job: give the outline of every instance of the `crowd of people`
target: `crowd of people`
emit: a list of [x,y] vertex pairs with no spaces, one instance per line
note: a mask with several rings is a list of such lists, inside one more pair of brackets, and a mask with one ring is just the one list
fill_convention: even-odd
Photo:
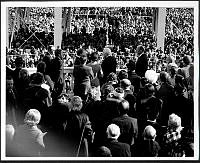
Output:
[[[144,41],[140,39],[147,39],[154,38],[149,41],[156,43],[155,35],[152,24],[154,17],[153,17],[155,8],[145,7],[133,7],[121,8],[107,7],[103,8],[97,7],[95,8],[72,8],[71,29],[70,33],[67,37],[65,32],[63,38],[63,46],[69,46],[74,47],[77,49],[81,42],[92,45],[96,48],[101,48],[101,52],[107,40],[105,39],[108,35],[109,43],[118,46],[124,51],[123,45],[128,49],[131,44],[135,49],[139,41]],[[37,48],[47,48],[47,46],[53,44],[52,40],[53,36],[54,24],[54,8],[28,8],[29,11],[28,18],[20,18],[22,23],[19,25],[15,31],[12,47],[17,49],[34,31],[37,38],[31,37],[24,45],[30,48],[33,44]],[[193,20],[192,9],[188,8],[180,8],[182,9],[174,8],[167,8],[166,31],[165,43],[167,52],[171,48],[174,53],[175,49],[180,54],[186,47],[189,54],[193,52]],[[11,10],[13,14],[11,22],[14,22],[15,11],[12,7]],[[103,36],[98,39],[99,35],[95,36],[95,28],[97,33],[100,32]],[[98,42],[99,39],[101,41],[97,44],[93,45],[93,42]],[[12,29],[10,29],[10,40],[11,38],[11,33]],[[118,44],[122,41],[124,45]]]
[[[49,34],[49,27],[53,30],[53,10],[42,8],[30,8],[32,17],[26,25],[20,28],[17,36],[19,41],[24,40],[31,32],[34,27],[42,38],[35,34],[39,40],[35,41],[33,37],[27,41],[26,48],[19,49],[20,43],[14,39],[16,50],[7,51],[6,74],[6,156],[11,156],[23,157],[27,156],[42,157],[194,157],[194,79],[193,20],[192,9],[180,8],[167,8],[165,44],[164,51],[156,47],[156,39],[152,22],[154,9],[146,7],[108,8],[95,7],[91,8],[72,8],[73,15],[72,20],[73,31],[67,35],[63,32],[62,47],[54,49],[50,46],[53,36]],[[74,68],[72,72],[63,76],[65,66]],[[36,72],[32,74],[27,70],[31,67],[36,67]],[[35,20],[34,15],[39,15],[39,19]],[[87,14],[92,15],[87,18]]]
[[[176,60],[173,56],[168,56],[166,60],[166,68],[158,73],[148,67],[148,57],[144,46],[140,45],[136,50],[137,60],[130,59],[127,64],[127,68],[117,72],[117,62],[110,48],[106,47],[103,50],[103,60],[99,63],[99,56],[97,51],[93,51],[90,55],[85,48],[78,49],[74,63],[73,75],[73,86],[63,78],[63,66],[62,53],[61,49],[55,49],[55,58],[51,59],[48,53],[37,63],[37,72],[30,75],[26,68],[23,67],[23,57],[16,57],[14,71],[7,66],[6,77],[6,156],[29,156],[52,157],[56,156],[63,157],[193,157],[194,153],[194,101],[193,97],[194,87],[194,83],[193,78],[194,68],[191,56],[185,54],[180,60]],[[179,62],[184,62],[181,68]]]

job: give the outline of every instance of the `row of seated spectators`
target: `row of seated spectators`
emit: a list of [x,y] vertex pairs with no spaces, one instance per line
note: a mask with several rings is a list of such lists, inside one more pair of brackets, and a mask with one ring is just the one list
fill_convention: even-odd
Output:
[[[167,69],[158,74],[153,70],[148,70],[148,60],[143,46],[138,46],[136,50],[137,57],[136,61],[129,60],[126,70],[121,70],[118,74],[116,71],[116,59],[109,48],[104,48],[103,53],[104,59],[100,65],[98,61],[98,53],[92,52],[90,60],[88,64],[88,55],[86,49],[78,49],[73,71],[74,83],[72,88],[63,81],[62,68],[61,50],[57,49],[55,52],[55,58],[51,60],[48,55],[44,57],[42,61],[37,64],[37,72],[30,76],[27,70],[22,67],[23,62],[22,58],[16,58],[15,63],[16,67],[14,71],[7,67],[6,72],[6,133],[7,137],[6,148],[6,156],[39,156],[43,157],[47,156],[70,157],[103,157],[107,156],[114,157],[189,157],[193,157],[194,153],[194,133],[193,82],[193,73],[194,69],[191,57],[186,55],[182,59],[184,63],[182,69],[175,63],[175,59],[171,55],[167,61]],[[72,94],[67,92],[72,89]]]

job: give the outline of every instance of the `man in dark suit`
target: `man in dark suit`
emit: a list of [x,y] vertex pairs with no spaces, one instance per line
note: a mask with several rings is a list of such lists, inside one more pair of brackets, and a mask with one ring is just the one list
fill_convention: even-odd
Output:
[[108,138],[105,144],[105,146],[109,148],[111,152],[113,158],[114,157],[129,157],[131,156],[130,145],[126,144],[128,143],[123,143],[118,141],[118,137],[120,136],[120,130],[119,126],[118,126],[115,124],[110,124],[107,128],[106,134],[107,132],[107,138]]
[[52,59],[51,66],[51,74],[50,76],[52,80],[54,83],[54,94],[52,95],[54,99],[58,97],[62,92],[64,88],[63,70],[62,51],[61,49],[56,49],[55,52],[55,57],[56,58]]
[[174,104],[173,99],[174,101],[175,94],[174,89],[168,82],[168,74],[164,71],[160,73],[159,79],[161,84],[160,83],[160,88],[158,90],[155,95],[156,95],[156,97],[161,99],[163,102],[162,109],[160,113],[160,118],[159,116],[158,122],[162,124],[160,125],[164,125],[167,126],[168,116],[169,116],[170,108],[172,108]]
[[140,76],[140,77],[144,77],[145,75],[146,70],[147,72],[148,66],[148,59],[146,53],[145,55],[145,50],[143,46],[141,45],[139,45],[136,50],[136,52],[138,55],[139,56],[136,63],[136,71],[135,69],[136,74]]
[[80,65],[75,65],[74,68],[73,72],[74,80],[74,95],[80,96],[83,100],[86,100],[89,89],[90,91],[91,85],[91,81],[94,77],[92,68],[86,65],[87,59],[87,54],[85,50],[83,50],[81,56],[80,54],[79,62],[80,60]]
[[103,74],[104,74],[103,81],[101,82],[105,83],[106,80],[108,75],[112,72],[116,73],[116,69],[117,63],[116,59],[113,55],[112,57],[112,53],[110,49],[108,48],[104,48],[103,52],[104,58],[104,59],[101,66],[102,66]]
[[120,116],[116,118],[113,119],[112,122],[113,123],[119,126],[121,130],[121,134],[118,139],[121,142],[129,144],[132,148],[133,147],[137,138],[138,134],[138,128],[137,119],[135,118],[129,117],[127,113],[128,113],[129,109],[129,102],[125,100],[122,100],[118,106],[118,109],[120,113]]

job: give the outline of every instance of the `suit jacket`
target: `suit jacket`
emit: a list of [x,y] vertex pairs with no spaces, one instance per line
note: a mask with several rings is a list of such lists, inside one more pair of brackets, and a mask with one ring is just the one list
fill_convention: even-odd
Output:
[[107,76],[112,72],[116,73],[116,70],[117,62],[115,58],[116,57],[111,56],[106,57],[103,61],[102,64],[103,65],[101,65],[104,76],[104,81],[106,81]]
[[135,139],[137,139],[138,133],[138,128],[137,119],[135,118],[130,117],[127,115],[123,115],[119,117],[113,119],[112,122],[120,127],[121,134],[118,139],[121,142],[128,143],[126,144],[133,145],[135,143]]
[[146,54],[142,54],[138,59],[136,63],[136,70],[135,71],[138,76],[143,77],[145,76],[145,72],[147,71],[148,65],[148,59]]
[[94,77],[93,72],[91,67],[84,65],[75,65],[74,68],[73,72],[74,80],[74,95],[77,95],[81,97],[81,98],[85,98],[84,96],[87,94],[91,86],[91,81]]
[[131,82],[131,83],[134,87],[134,92],[136,95],[139,91],[140,87],[140,83],[141,77],[137,75],[134,71],[129,71],[128,74],[128,78]]
[[112,156],[113,157],[131,157],[130,146],[128,144],[124,143],[118,142],[118,140],[114,139],[108,139],[106,143],[105,144],[106,147],[110,149]]
[[170,109],[173,105],[173,100],[175,96],[174,90],[172,86],[167,83],[163,83],[159,89],[156,93],[156,97],[161,99],[163,102],[160,118],[159,122],[163,125],[167,125],[168,118],[170,110]]
[[61,58],[57,57],[53,58],[55,59],[52,59],[51,63],[51,67],[52,71],[51,69],[51,75],[50,76],[52,81],[56,83],[57,83],[59,78],[63,78],[62,75],[63,77],[62,72],[63,72],[62,69],[62,62]]

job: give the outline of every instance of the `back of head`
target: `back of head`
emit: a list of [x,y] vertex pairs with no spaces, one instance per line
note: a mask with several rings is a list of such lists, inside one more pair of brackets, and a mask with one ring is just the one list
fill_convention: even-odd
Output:
[[139,45],[136,50],[136,53],[139,55],[143,53],[144,53],[145,50],[143,46],[141,45]]
[[166,83],[168,78],[168,76],[167,72],[162,71],[161,73],[160,71],[160,75],[159,78],[160,76],[160,81]]
[[81,97],[77,96],[73,96],[71,99],[70,103],[71,103],[72,108],[70,108],[74,111],[80,111],[81,110],[83,105]]
[[109,48],[105,48],[104,47],[103,52],[104,57],[106,57],[112,55],[111,49]]
[[157,73],[153,70],[147,70],[145,73],[145,78],[151,83],[156,83],[156,80],[157,82],[158,77]]
[[96,52],[92,52],[91,55],[91,59],[93,62],[98,60],[98,53]]
[[116,89],[115,87],[114,96],[115,98],[119,99],[123,99],[124,97],[124,91],[121,87],[117,87]]
[[24,79],[28,77],[29,77],[29,73],[27,69],[21,69],[19,72],[19,77],[20,79]]
[[120,130],[119,126],[118,126],[115,124],[111,124],[107,127],[107,131],[106,131],[108,138],[118,139],[118,138],[120,135]]
[[46,63],[44,62],[39,62],[37,65],[37,72],[43,73],[44,75],[46,68]]
[[26,113],[25,117],[24,122],[29,125],[36,125],[40,122],[41,116],[40,112],[36,109],[31,109]]
[[131,81],[128,79],[122,79],[120,82],[121,87],[124,89],[125,89],[131,86]]
[[118,80],[117,82],[117,75],[113,72],[111,72],[107,77],[106,82],[112,82],[113,84],[117,84]]
[[31,75],[31,84],[42,84],[44,81],[44,75],[42,73],[38,72]]
[[126,100],[122,100],[118,105],[118,109],[120,113],[120,115],[123,115],[128,113],[130,106],[129,107],[129,102]]
[[177,115],[173,113],[170,115],[169,116],[168,123],[168,127],[175,130],[176,131],[181,131],[182,129],[181,122],[181,118]]
[[156,131],[152,126],[148,125],[149,126],[146,126],[143,133],[144,139],[154,139],[156,135]]
[[126,70],[121,70],[118,75],[118,79],[120,80],[124,79],[128,79],[128,72],[127,74]]
[[95,154],[96,157],[112,157],[112,155],[110,149],[105,146],[102,146],[98,148]]
[[105,85],[105,86],[102,90],[102,96],[106,98],[109,94],[113,94],[114,92],[114,87],[110,84],[109,84]]
[[149,97],[153,95],[155,91],[155,89],[153,85],[149,83],[150,84],[146,84],[144,88],[145,88],[145,93],[147,97]]
[[77,56],[81,56],[84,52],[85,50],[83,48],[79,48],[76,53],[77,53]]

